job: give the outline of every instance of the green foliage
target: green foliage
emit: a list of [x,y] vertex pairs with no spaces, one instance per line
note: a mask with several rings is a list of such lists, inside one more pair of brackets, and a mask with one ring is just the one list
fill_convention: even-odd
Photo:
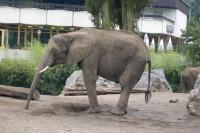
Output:
[[91,13],[93,17],[92,20],[92,21],[97,28],[100,28],[101,24],[102,12],[102,8],[101,10],[102,6],[102,0],[94,0],[96,1],[92,0],[86,0],[85,3],[87,11]]
[[187,29],[186,27],[186,31],[184,31],[183,36],[183,37],[187,38],[185,40],[185,46],[182,48],[182,52],[181,50],[182,55],[186,57],[189,65],[200,65],[200,21],[195,20],[191,20],[188,24]]
[[200,39],[200,21],[197,21],[193,19],[192,21],[191,19],[187,26],[185,31],[183,31],[183,37],[185,37],[185,39],[186,43],[190,43],[196,40]]
[[[30,55],[28,60],[14,59],[8,59],[0,61],[0,84],[4,85],[8,85],[21,87],[25,87],[30,88],[33,78],[35,74],[37,65],[40,63],[42,55],[43,55],[45,47],[40,43],[36,41],[32,42],[34,43],[28,45],[25,49],[27,49],[30,51]],[[47,71],[44,73],[43,77],[38,86],[38,90],[43,94],[56,95],[60,94],[67,78],[73,71],[77,69],[77,66],[75,65],[70,66],[66,68],[65,66],[65,69],[62,65],[58,65],[51,68]]]
[[32,43],[28,43],[26,47],[24,48],[28,50],[30,55],[29,56],[29,60],[35,64],[39,64],[41,60],[41,58],[44,53],[45,49],[45,45],[42,44],[36,40],[32,40],[34,41]]
[[55,66],[49,69],[44,73],[43,78],[40,82],[39,87],[38,85],[38,90],[43,94],[53,95],[57,95],[60,94],[65,84],[66,79],[70,76],[73,71],[78,69],[76,65],[72,65],[66,68],[66,66],[64,69],[62,65],[58,65],[56,66]]
[[34,64],[25,60],[7,59],[0,61],[0,84],[5,85],[17,86],[22,87],[30,87],[30,85],[32,81],[34,74]]
[[200,1],[198,0],[186,0],[186,2],[188,2],[190,4],[191,8],[191,17],[196,20],[200,20]]
[[186,55],[187,63],[188,65],[199,66],[200,64],[200,39],[195,41],[191,44],[187,45],[184,47],[183,48],[181,52],[185,57]]
[[186,67],[185,62],[185,60],[181,55],[174,52],[162,53],[156,54],[155,52],[151,52],[152,63],[152,67],[153,69],[158,68],[163,68],[165,73],[166,78],[170,84],[174,92],[177,92],[179,87],[180,87],[180,81],[181,73],[184,69]]
[[[91,13],[93,17],[92,20],[94,24],[97,28],[101,28],[102,26],[103,11],[103,8],[102,8],[104,0],[86,0],[85,3],[87,11]],[[122,12],[122,0],[109,0],[109,9],[110,15],[109,13],[110,19],[110,30],[118,25],[120,28],[121,30],[122,26],[122,17],[123,19]],[[128,4],[125,6],[129,5],[129,2],[133,3],[133,5],[132,9],[134,13],[133,14],[133,19],[129,19],[131,20],[135,22],[136,22],[140,15],[140,14],[144,8],[147,4],[153,1],[154,0],[123,0]]]

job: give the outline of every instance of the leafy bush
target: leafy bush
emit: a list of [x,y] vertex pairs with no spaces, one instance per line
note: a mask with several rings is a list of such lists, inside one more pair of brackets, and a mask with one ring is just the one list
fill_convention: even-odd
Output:
[[73,71],[77,69],[77,66],[76,65],[72,65],[64,68],[63,67],[62,65],[58,65],[56,66],[55,66],[51,68],[50,68],[44,73],[43,78],[44,79],[40,80],[40,85],[39,83],[38,90],[43,94],[56,95],[60,94],[65,84],[66,79],[70,76]]
[[36,65],[40,63],[41,59],[42,56],[44,52],[46,47],[44,46],[46,45],[42,44],[39,42],[35,40],[34,39],[32,43],[28,43],[26,47],[24,48],[27,49],[29,52],[29,61],[30,61],[35,64],[36,64]]
[[152,67],[153,69],[158,68],[163,68],[165,73],[166,78],[170,84],[174,92],[177,92],[179,87],[180,87],[180,81],[181,73],[186,66],[185,59],[181,55],[174,52],[172,52],[164,53],[164,52],[157,54],[155,52],[151,52],[152,63]]
[[186,31],[183,32],[183,36],[185,39],[185,45],[182,50],[182,52],[181,52],[183,56],[185,56],[188,62],[188,65],[193,65],[197,66],[200,65],[200,19],[191,19],[187,26]]
[[30,85],[32,81],[34,74],[34,64],[29,62],[25,60],[23,60],[5,59],[0,62],[0,84],[7,85],[23,87],[30,87]]
[[199,66],[200,64],[200,39],[195,41],[191,44],[188,44],[184,47],[183,48],[181,52],[183,56],[185,56],[187,60],[187,64],[190,65]]
[[[0,61],[0,84],[4,85],[8,85],[21,87],[25,87],[30,88],[35,72],[35,69],[40,62],[42,56],[44,52],[45,47],[43,44],[39,43],[35,41],[24,48],[30,51],[30,55],[28,60],[16,59],[7,59]],[[73,71],[77,69],[77,66],[75,65],[70,66],[66,68],[63,68],[62,65],[58,65],[51,68],[47,71],[44,74],[42,79],[37,87],[41,94],[58,95],[62,90],[64,85],[67,78]]]

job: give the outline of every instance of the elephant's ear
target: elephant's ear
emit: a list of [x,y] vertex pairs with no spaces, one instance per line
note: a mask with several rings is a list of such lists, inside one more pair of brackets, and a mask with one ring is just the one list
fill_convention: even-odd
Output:
[[73,41],[69,48],[67,56],[67,60],[66,64],[68,65],[73,64],[75,64],[82,60],[88,56],[93,52],[95,47],[94,48],[94,44],[90,41],[92,40],[87,39],[83,40],[82,38],[81,41],[79,40],[76,41],[76,40]]

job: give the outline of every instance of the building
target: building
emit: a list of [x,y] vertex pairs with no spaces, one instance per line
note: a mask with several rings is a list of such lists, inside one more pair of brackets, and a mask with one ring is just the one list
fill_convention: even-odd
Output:
[[186,29],[187,23],[190,13],[190,6],[183,0],[156,0],[155,2],[150,5],[146,7],[143,13],[138,22],[138,26],[139,32],[141,32],[143,36],[147,34],[149,38],[149,42],[151,42],[153,38],[155,40],[155,44],[159,44],[161,40],[163,40],[165,47],[171,37],[171,39],[175,49],[176,48],[183,42],[182,36],[181,38],[182,32],[182,31]]
[[61,0],[35,0],[35,2],[32,2],[24,0],[0,0],[0,47],[5,47],[7,46],[11,48],[19,48],[23,46],[29,42],[33,41],[34,39],[39,40],[43,43],[47,43],[49,38],[53,35],[59,33],[67,32],[82,27],[93,27],[93,23],[90,20],[90,14],[85,11],[84,2],[83,0],[76,1],[72,0],[65,1]]
[[[35,0],[35,2],[29,2],[25,0],[0,0],[0,47],[20,48],[29,42],[33,41],[34,39],[39,40],[43,43],[47,43],[49,38],[53,35],[59,33],[66,32],[83,27],[95,27],[91,21],[91,16],[85,9],[84,4],[84,0],[69,0],[65,1],[61,0]],[[189,5],[182,0],[156,0],[152,4],[147,6],[141,16],[138,22],[138,29],[142,36],[148,35],[149,41],[150,42],[154,39],[156,44],[159,44],[162,39],[165,45],[166,45],[171,37],[171,39],[175,48],[179,46],[183,40],[181,37],[182,32],[186,27],[188,17],[190,13],[190,9]]]

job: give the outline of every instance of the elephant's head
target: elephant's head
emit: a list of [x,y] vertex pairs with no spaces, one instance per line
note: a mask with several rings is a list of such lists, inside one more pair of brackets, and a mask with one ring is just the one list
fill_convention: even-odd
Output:
[[91,43],[88,42],[88,39],[84,39],[83,34],[78,33],[80,34],[60,34],[55,36],[51,38],[48,44],[48,46],[43,57],[42,61],[38,67],[38,69],[34,77],[33,81],[31,85],[31,91],[28,97],[28,99],[27,104],[25,108],[28,109],[29,107],[29,103],[33,93],[41,78],[43,74],[48,68],[57,64],[64,64],[66,65],[73,64],[77,63],[86,57],[92,50]]

